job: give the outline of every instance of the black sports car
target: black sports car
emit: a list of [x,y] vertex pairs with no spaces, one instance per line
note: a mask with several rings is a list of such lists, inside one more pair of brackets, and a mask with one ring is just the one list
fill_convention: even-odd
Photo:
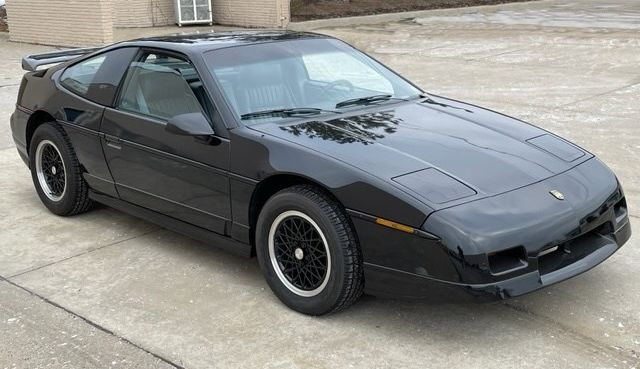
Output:
[[337,39],[318,34],[277,31],[257,31],[149,38],[115,44],[101,49],[81,49],[29,56],[22,60],[25,74],[10,123],[17,149],[29,167],[39,198],[54,213],[65,217],[87,211],[97,201],[248,257],[256,254],[269,286],[286,305],[303,313],[320,315],[348,307],[363,293],[397,296],[484,296],[502,298],[521,295],[577,275],[604,261],[629,239],[631,233],[624,194],[614,174],[589,152],[544,130],[493,111],[443,97],[429,95],[372,58]]

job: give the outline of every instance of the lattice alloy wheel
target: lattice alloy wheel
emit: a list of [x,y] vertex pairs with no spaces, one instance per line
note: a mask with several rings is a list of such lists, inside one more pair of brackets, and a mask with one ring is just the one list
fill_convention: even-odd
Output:
[[277,217],[271,225],[269,235],[269,256],[274,269],[283,284],[294,293],[301,296],[308,297],[317,295],[326,287],[331,269],[331,263],[330,252],[325,235],[313,219],[300,211],[290,210],[284,212]]
[[66,170],[60,151],[52,141],[48,140],[43,140],[38,143],[36,151],[36,156],[35,160],[37,177],[40,186],[44,194],[52,201],[56,202],[62,199],[67,189]]

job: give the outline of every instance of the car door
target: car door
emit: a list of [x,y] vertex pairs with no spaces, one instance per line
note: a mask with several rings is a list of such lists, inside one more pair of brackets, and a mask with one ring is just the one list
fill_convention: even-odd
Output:
[[221,137],[205,139],[166,132],[165,128],[168,120],[180,114],[202,112],[211,122],[214,118],[215,109],[194,67],[185,57],[167,52],[154,50],[142,50],[129,67],[114,108],[106,108],[101,128],[104,134],[103,145],[106,159],[114,179],[119,196],[123,200],[219,233],[224,234],[228,222],[231,217],[228,174],[229,156],[229,141]]
[[46,110],[55,111],[55,117],[57,121],[64,129],[74,146],[74,151],[83,168],[83,177],[93,190],[112,196],[118,196],[102,151],[99,134],[99,130],[105,106],[109,106],[113,104],[118,86],[128,66],[139,49],[132,47],[124,47],[111,50],[82,60],[60,71],[57,86],[59,90],[47,103]]

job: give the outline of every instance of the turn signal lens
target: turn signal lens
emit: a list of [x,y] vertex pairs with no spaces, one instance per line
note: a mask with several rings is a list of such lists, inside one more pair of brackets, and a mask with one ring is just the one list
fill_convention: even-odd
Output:
[[398,223],[388,220],[381,218],[376,218],[375,222],[380,225],[381,225],[401,231],[413,234],[415,231],[415,229],[411,227]]

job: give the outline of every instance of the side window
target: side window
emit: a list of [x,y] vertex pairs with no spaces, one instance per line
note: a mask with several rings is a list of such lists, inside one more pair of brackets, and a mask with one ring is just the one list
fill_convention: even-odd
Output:
[[112,105],[118,86],[126,69],[137,50],[136,48],[121,48],[101,54],[71,66],[64,71],[60,79],[61,84],[73,92],[99,104],[110,106]]
[[394,94],[394,89],[390,82],[379,73],[369,66],[354,58],[347,54],[338,52],[322,53],[303,55],[303,61],[310,79],[316,81],[328,83],[334,82],[340,80],[346,80],[356,88],[374,91],[376,92]]
[[163,120],[167,120],[177,115],[198,112],[204,112],[206,117],[211,117],[212,106],[199,77],[194,68],[188,61],[159,53],[146,53],[140,59],[130,65],[117,107],[120,110],[136,113]]

